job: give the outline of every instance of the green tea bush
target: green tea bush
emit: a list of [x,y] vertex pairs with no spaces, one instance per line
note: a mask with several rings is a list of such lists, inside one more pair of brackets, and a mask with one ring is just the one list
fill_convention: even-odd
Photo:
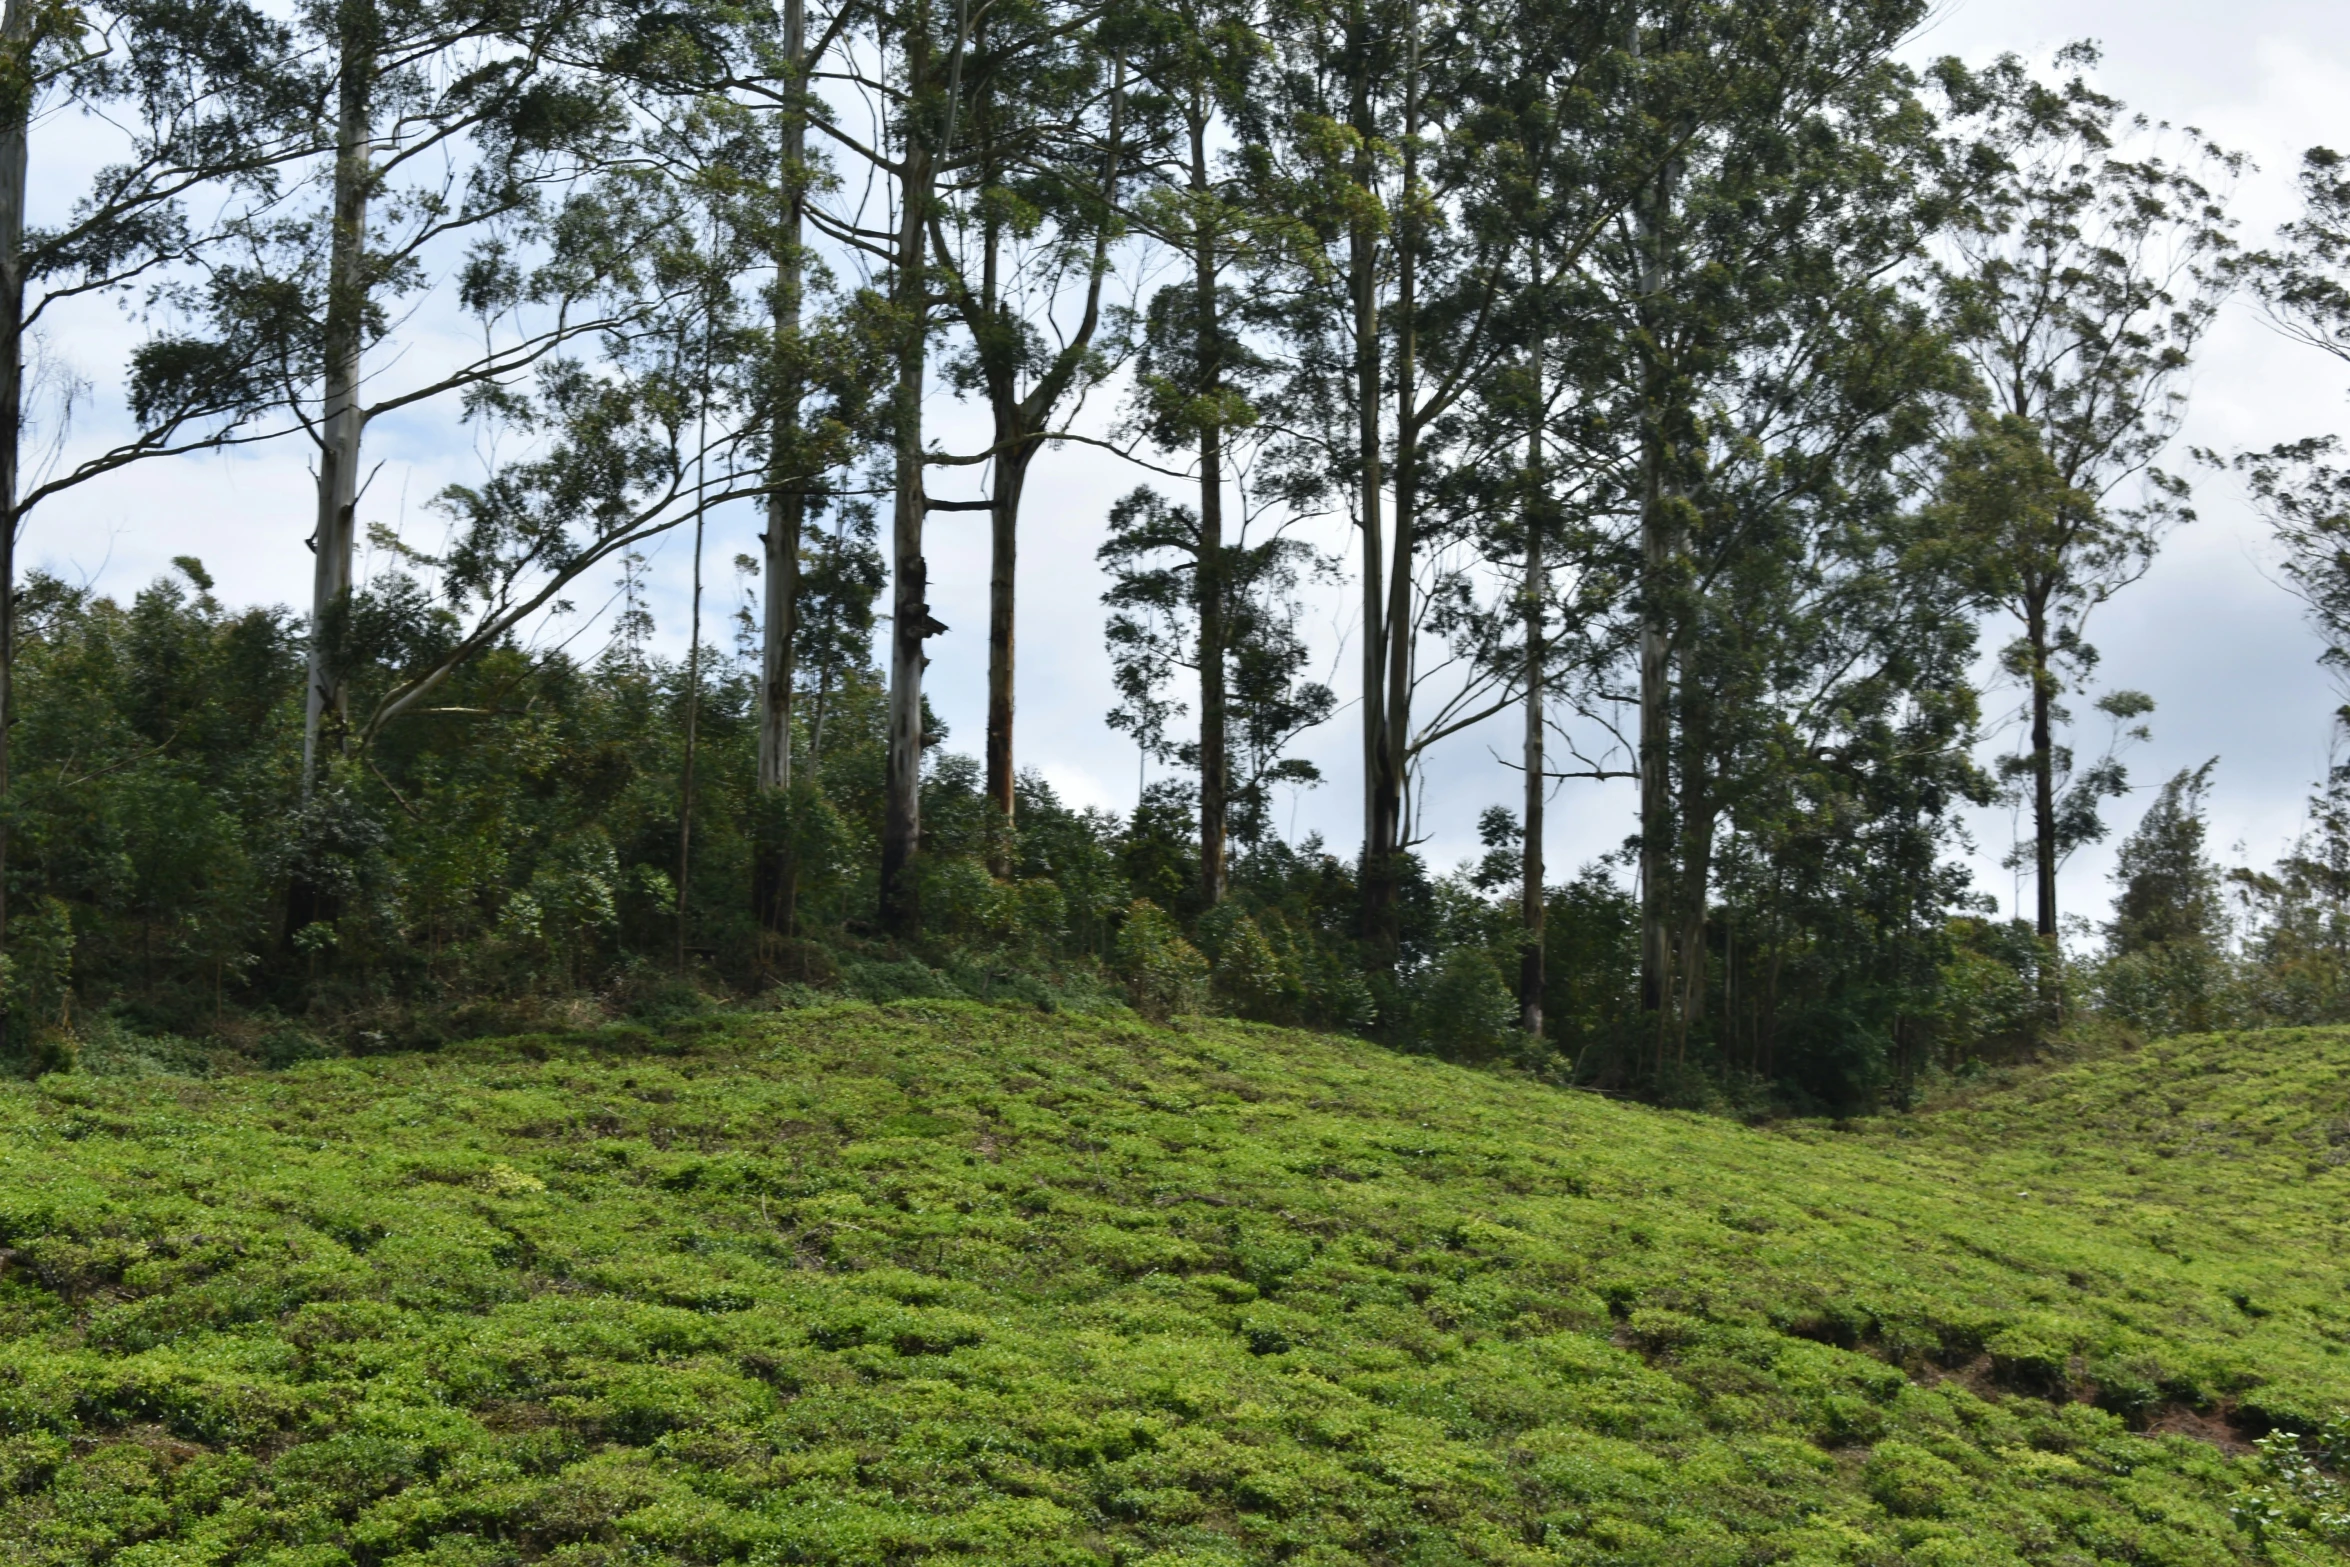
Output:
[[389,1567],[443,1559],[525,1564],[1393,1562],[1588,1567],[1979,1563],[2160,1567],[2339,1561],[2340,1408],[2349,1400],[2336,1237],[2350,1170],[2324,1157],[2349,1110],[2350,1036],[2325,1031],[2161,1042],[1886,1120],[1742,1127],[1317,1035],[1187,1017],[1181,1028],[928,997],[563,1030],[287,1066],[0,1084],[0,1560],[32,1567],[203,1562]]

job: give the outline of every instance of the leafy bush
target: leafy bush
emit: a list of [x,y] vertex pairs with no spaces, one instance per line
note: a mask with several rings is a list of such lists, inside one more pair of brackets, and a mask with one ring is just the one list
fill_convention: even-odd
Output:
[[1153,903],[1139,898],[1129,905],[1117,939],[1116,960],[1137,1012],[1156,1020],[1201,1010],[1206,998],[1209,967],[1205,958],[1185,939],[1176,923]]
[[1512,1043],[1519,1014],[1515,997],[1486,948],[1462,944],[1445,951],[1419,987],[1413,1004],[1417,1038],[1428,1048],[1455,1060],[1490,1060],[1504,1053]]
[[2333,1546],[2350,1546],[2350,1490],[2339,1474],[2350,1461],[2350,1415],[2337,1413],[2310,1438],[2284,1429],[2270,1432],[2258,1439],[2258,1479],[2234,1493],[2233,1513],[2271,1552],[2298,1537]]
[[1276,952],[1255,920],[1228,902],[1201,919],[1201,933],[1213,957],[1211,980],[1215,995],[1243,1016],[1266,1021],[1290,1021],[1296,1017],[1302,997],[1300,982],[1289,964]]

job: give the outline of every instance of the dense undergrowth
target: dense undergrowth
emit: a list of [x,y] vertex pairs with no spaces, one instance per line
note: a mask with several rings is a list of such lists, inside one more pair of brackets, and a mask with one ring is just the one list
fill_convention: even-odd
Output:
[[2341,1285],[2350,1034],[2310,1032],[2175,1041],[1888,1121],[1745,1128],[1275,1029],[911,1001],[533,1037],[231,1075],[53,1076],[0,1093],[0,1561],[359,1564],[1005,1561],[2207,1563],[2335,1559],[2303,1494],[2331,1481],[2274,1442],[2265,1488],[2248,1437],[2316,1430],[2350,1395],[2350,1312]]

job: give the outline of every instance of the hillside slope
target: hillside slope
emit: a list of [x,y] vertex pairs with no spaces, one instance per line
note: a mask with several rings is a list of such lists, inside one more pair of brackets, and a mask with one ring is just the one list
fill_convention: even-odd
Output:
[[2350,1399],[2350,1311],[2339,1263],[2350,1187],[2350,1036],[2325,1031],[2175,1042],[1899,1121],[1757,1130],[1545,1089],[1328,1038],[1216,1023],[1168,1029],[944,1003],[829,1007],[679,1032],[540,1037],[217,1080],[52,1078],[0,1092],[0,1562],[132,1564],[879,1563],[945,1556],[1008,1562],[2210,1563],[2331,1553],[2231,1517],[2230,1494],[2253,1473],[2239,1437],[2272,1422],[2310,1426]]

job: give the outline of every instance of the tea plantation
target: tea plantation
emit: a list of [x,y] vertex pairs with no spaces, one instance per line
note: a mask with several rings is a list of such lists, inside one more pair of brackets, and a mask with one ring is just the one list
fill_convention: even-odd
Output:
[[1210,1022],[1170,1027],[937,1002],[833,1006],[671,1030],[546,1036],[228,1076],[54,1077],[0,1089],[0,1562],[299,1567],[975,1561],[1014,1563],[2196,1563],[2334,1560],[2325,1469],[2264,1460],[2248,1443],[2270,1428],[2316,1433],[2350,1400],[2350,1034],[2309,1032],[2182,1040],[2033,1076],[1909,1118],[1758,1128],[1614,1103],[1317,1036]]

